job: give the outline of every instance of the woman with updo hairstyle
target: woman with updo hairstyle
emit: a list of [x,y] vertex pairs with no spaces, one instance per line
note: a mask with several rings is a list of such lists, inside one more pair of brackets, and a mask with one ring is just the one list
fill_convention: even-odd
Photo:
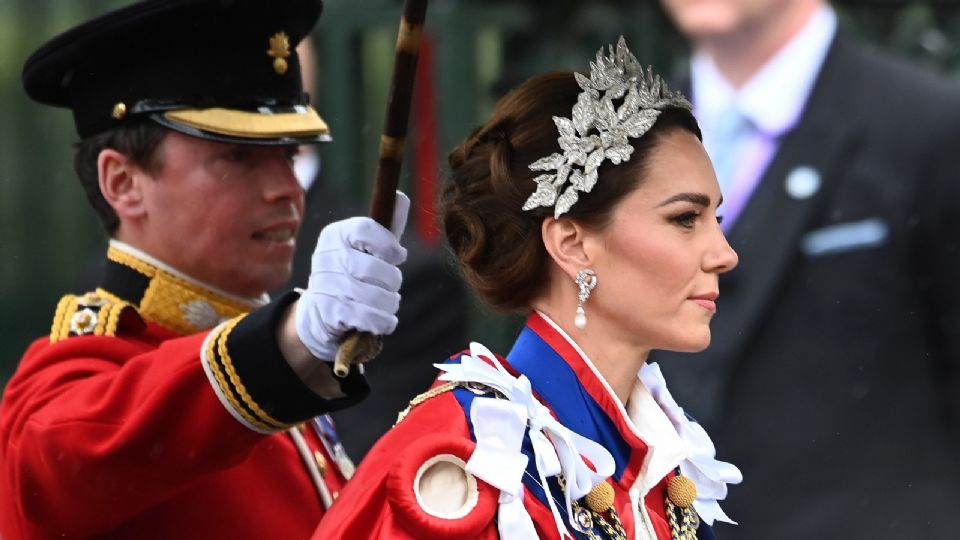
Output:
[[375,445],[320,526],[314,538],[491,539],[712,539],[715,521],[734,523],[719,507],[728,487],[742,479],[736,466],[716,460],[712,440],[672,398],[657,364],[646,362],[651,350],[700,351],[710,343],[709,321],[717,308],[719,275],[738,263],[719,226],[720,190],[688,101],[639,64],[621,39],[615,47],[600,50],[588,73],[552,72],[528,80],[500,99],[489,119],[450,154],[450,175],[442,196],[444,234],[464,276],[479,298],[500,311],[528,313],[528,320],[505,358],[476,343],[441,364],[437,383],[400,414],[397,425]]

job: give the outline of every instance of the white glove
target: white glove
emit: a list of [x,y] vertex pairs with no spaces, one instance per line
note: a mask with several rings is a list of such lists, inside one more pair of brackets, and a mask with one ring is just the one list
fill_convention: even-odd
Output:
[[398,266],[406,260],[407,252],[398,242],[406,223],[410,202],[406,195],[397,191],[392,225],[389,231],[370,218],[356,217],[328,224],[321,232],[312,259],[308,286],[298,301],[295,314],[298,337],[316,358],[332,362],[342,337],[348,330],[358,330],[377,335],[391,334],[399,321],[395,315],[399,307],[402,276]]

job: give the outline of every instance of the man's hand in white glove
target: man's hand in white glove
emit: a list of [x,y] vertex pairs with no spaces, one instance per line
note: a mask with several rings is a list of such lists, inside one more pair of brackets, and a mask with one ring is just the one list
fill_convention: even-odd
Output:
[[344,333],[350,330],[358,330],[381,336],[392,333],[398,323],[396,315],[400,300],[399,292],[402,276],[398,266],[406,260],[406,249],[401,246],[399,240],[406,223],[410,200],[402,192],[397,192],[393,222],[389,231],[368,217],[355,217],[327,225],[321,232],[311,261],[311,273],[307,288],[302,294],[296,306],[296,328],[298,337],[316,358],[332,362]]
[[398,266],[406,260],[406,249],[401,246],[399,240],[406,223],[410,202],[405,194],[397,192],[392,225],[389,231],[368,217],[356,217],[328,224],[321,232],[311,262],[311,273],[307,288],[284,315],[277,329],[278,343],[282,353],[295,372],[316,392],[327,397],[337,397],[339,386],[329,368],[318,369],[321,365],[316,358],[332,362],[342,338],[348,330],[358,330],[382,336],[391,333],[397,325],[396,313],[400,302],[399,290],[402,279]]

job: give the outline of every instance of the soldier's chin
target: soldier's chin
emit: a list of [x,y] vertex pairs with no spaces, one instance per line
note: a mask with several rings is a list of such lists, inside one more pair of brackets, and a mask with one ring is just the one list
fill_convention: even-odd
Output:
[[[250,282],[247,291],[241,296],[255,297],[272,291],[276,291],[282,287],[287,285],[292,275],[292,257],[283,264],[280,263],[271,265],[269,269],[263,269],[258,275],[254,282]],[[299,287],[306,286],[306,283],[299,283],[290,285]]]

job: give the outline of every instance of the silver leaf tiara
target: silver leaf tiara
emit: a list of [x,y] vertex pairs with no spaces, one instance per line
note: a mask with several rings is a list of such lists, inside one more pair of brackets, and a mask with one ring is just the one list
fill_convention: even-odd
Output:
[[[669,91],[666,83],[648,67],[646,72],[627,47],[624,39],[621,35],[615,49],[610,45],[610,56],[604,56],[603,46],[597,53],[596,60],[590,64],[590,79],[579,73],[574,74],[582,91],[572,109],[572,118],[553,117],[559,133],[558,141],[563,153],[555,153],[531,163],[528,169],[547,172],[536,177],[537,189],[523,205],[523,210],[554,206],[554,216],[558,218],[570,209],[578,199],[578,192],[590,193],[596,183],[598,168],[606,158],[616,165],[629,159],[634,149],[627,139],[641,137],[653,126],[661,111],[668,108],[683,108],[692,111],[692,105],[681,93]],[[623,100],[618,109],[614,104],[614,100]]]

